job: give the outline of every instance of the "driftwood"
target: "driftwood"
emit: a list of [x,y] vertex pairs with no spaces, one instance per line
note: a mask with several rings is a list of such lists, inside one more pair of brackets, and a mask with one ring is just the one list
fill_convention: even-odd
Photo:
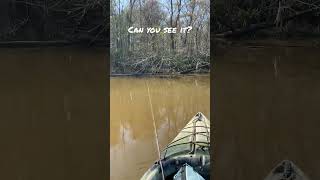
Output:
[[255,24],[251,25],[248,27],[241,29],[236,29],[233,31],[229,31],[222,33],[216,34],[215,37],[222,38],[238,37],[248,33],[254,32],[263,29],[265,29],[274,27],[275,24],[271,23],[263,23],[259,24]]
[[[246,34],[258,31],[258,30],[272,28],[276,26],[278,24],[275,22],[271,23],[263,22],[265,23],[253,24],[248,27],[240,29],[237,29],[221,33],[216,34],[215,37],[220,38],[226,38],[239,37]],[[320,7],[315,7],[310,9],[296,13],[296,14],[289,17],[283,19],[281,23],[285,24],[294,19],[313,12],[320,10]]]
[[179,75],[180,74],[174,73],[170,74],[156,73],[136,73],[120,74],[116,74],[112,73],[108,76],[113,77],[150,77],[148,76],[155,77],[171,77]]
[[204,64],[206,65],[199,66],[198,68],[194,68],[186,70],[179,72],[179,74],[188,74],[198,70],[198,69],[205,68],[210,68],[208,64]]
[[112,73],[108,76],[111,77],[165,77],[163,78],[174,77],[180,76],[197,75],[207,74],[210,72],[205,72],[201,73],[201,72],[194,73],[193,74],[192,71],[184,73],[179,72],[175,73],[135,73],[119,74]]

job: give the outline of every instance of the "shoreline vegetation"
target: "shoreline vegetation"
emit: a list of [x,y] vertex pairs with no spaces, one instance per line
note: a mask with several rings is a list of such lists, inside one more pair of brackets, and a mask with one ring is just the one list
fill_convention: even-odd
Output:
[[215,50],[215,55],[222,55],[225,53],[229,53],[233,46],[240,47],[258,48],[277,47],[314,47],[316,48],[320,46],[320,1],[312,0],[215,0],[212,5],[212,13],[213,13],[211,29],[211,37],[213,41],[212,45]]
[[86,42],[80,41],[59,40],[51,40],[37,41],[29,40],[27,41],[0,41],[0,48],[18,48],[23,47],[21,48],[32,47],[56,47],[71,46],[75,46],[94,47],[106,47],[106,42],[104,41],[96,41],[93,43]]
[[[39,45],[46,44],[43,42],[49,42],[53,45],[55,41],[67,41],[68,43],[79,44],[87,44],[89,45],[99,43],[101,41],[108,42],[107,34],[108,22],[107,22],[109,14],[108,13],[109,8],[108,1],[102,0],[32,0],[33,1],[27,0],[0,0],[0,41],[11,45],[15,44],[19,45],[26,44]],[[36,44],[37,40],[40,44]]]
[[280,39],[313,38],[311,37],[320,38],[320,1],[312,0],[217,0],[213,2],[213,24],[211,27],[212,37],[217,44],[235,40],[259,39],[264,38]]
[[[127,0],[125,1],[111,0],[110,22],[111,42],[110,46],[111,50],[111,70],[112,74],[182,74],[208,72],[210,71],[210,0],[195,1],[185,0],[166,0],[162,1],[146,0]],[[167,27],[177,29],[177,33],[166,33],[161,31],[160,33],[149,33],[145,32],[137,33],[128,33],[128,27],[143,28],[154,28],[163,29]],[[182,32],[178,30],[187,27],[193,27],[189,32]]]
[[[106,46],[110,42],[111,74],[181,74],[210,72],[210,56],[214,62],[214,57],[220,49],[228,50],[231,45],[242,45],[254,47],[273,46],[320,46],[320,1],[312,0],[217,0],[213,1],[205,0],[166,0],[162,1],[148,0],[111,0],[110,3],[104,0],[72,0],[68,1],[52,0],[35,0],[31,1],[1,0],[0,5],[0,47],[29,47],[81,45],[90,46]],[[159,28],[170,27],[178,29],[188,27],[193,27],[190,32],[170,34],[158,33],[153,34],[141,33],[128,33],[128,27],[143,28],[150,27]],[[298,39],[298,42],[282,43],[284,41]],[[215,50],[215,54],[210,54],[210,46]],[[107,33],[110,29],[110,39]],[[210,38],[214,42],[210,45]]]
[[205,76],[209,75],[209,72],[192,72],[183,74],[179,73],[166,73],[168,74],[162,73],[132,73],[126,74],[122,73],[118,74],[110,74],[110,77],[145,77],[151,77],[168,78],[176,77],[187,76]]

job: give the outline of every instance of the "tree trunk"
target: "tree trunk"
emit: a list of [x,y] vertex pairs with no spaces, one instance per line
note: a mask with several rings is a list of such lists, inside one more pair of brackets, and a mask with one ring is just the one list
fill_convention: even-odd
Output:
[[[173,9],[173,0],[170,0],[171,8],[170,23],[171,27],[175,26],[173,24],[173,12],[174,14]],[[171,44],[171,48],[174,53],[175,46],[174,39],[174,34],[170,34]]]

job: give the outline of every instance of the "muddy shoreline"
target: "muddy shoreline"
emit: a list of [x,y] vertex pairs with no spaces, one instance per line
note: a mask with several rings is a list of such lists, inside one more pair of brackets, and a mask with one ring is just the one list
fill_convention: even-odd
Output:
[[186,74],[174,73],[170,74],[162,73],[144,73],[122,73],[124,74],[118,73],[114,74],[110,74],[110,77],[153,77],[168,78],[173,77],[190,76],[203,76],[208,75],[211,73],[209,72],[203,72],[201,73],[190,73]]

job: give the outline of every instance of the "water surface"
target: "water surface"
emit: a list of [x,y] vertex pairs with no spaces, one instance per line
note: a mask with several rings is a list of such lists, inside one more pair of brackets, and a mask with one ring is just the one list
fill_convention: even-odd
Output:
[[101,180],[107,179],[106,174],[107,159],[106,136],[107,132],[106,119],[106,84],[107,78],[106,69],[106,54],[104,49],[74,48],[67,47],[65,48],[33,48],[23,49],[19,48],[7,49],[0,49],[0,140],[0,170],[1,168],[0,179],[11,180],[64,180],[86,180],[90,179]]
[[264,178],[276,164],[285,159],[291,160],[296,164],[312,179],[320,179],[320,160],[319,156],[320,148],[320,121],[319,117],[320,91],[320,72],[319,49],[310,47],[257,47],[253,48],[245,47],[236,47],[228,50],[220,56],[215,57],[212,83],[213,87],[213,116],[215,124],[214,163],[214,175],[215,179],[259,180]]
[[150,105],[148,95],[148,86],[149,89],[159,140],[160,149],[163,149],[177,134],[196,113],[201,111],[210,119],[210,94],[209,75],[204,76],[190,76],[170,78],[153,78],[149,77],[143,78],[119,77],[111,78],[110,115],[110,140],[111,180],[139,179],[150,166],[156,161],[158,157]]

